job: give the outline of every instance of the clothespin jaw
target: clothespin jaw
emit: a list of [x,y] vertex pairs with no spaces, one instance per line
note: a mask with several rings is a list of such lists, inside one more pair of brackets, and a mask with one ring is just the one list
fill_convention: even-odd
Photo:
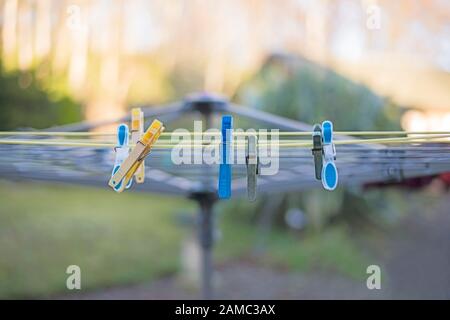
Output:
[[[117,172],[124,160],[128,157],[130,148],[129,147],[129,127],[125,124],[120,124],[117,129],[117,146],[114,148],[116,157],[115,156],[115,161],[114,166],[112,172],[112,176]],[[122,182],[118,183],[113,189],[116,191],[121,190]],[[132,181],[131,179],[126,186],[127,189],[131,187]]]
[[256,135],[250,135],[246,137],[247,143],[246,155],[247,177],[247,187],[248,199],[251,201],[255,201],[257,192],[257,176],[259,173],[259,167],[258,144],[258,139]]
[[327,190],[333,191],[337,187],[338,181],[338,173],[337,168],[334,162],[336,159],[336,153],[335,146],[333,142],[333,125],[331,121],[324,121],[322,124],[322,134],[323,156],[323,166],[321,175],[323,187]]
[[[136,144],[144,133],[144,114],[140,108],[133,108],[131,115],[131,140],[132,144]],[[145,178],[145,161],[143,160],[141,164],[136,171],[135,176],[136,182],[140,184],[144,182]]]
[[231,153],[232,140],[233,118],[231,115],[224,115],[222,118],[222,126],[221,131],[222,135],[221,156],[221,162],[219,168],[218,194],[220,199],[229,199],[231,196],[231,189],[232,171],[230,155]]
[[[120,166],[118,170],[114,173],[109,182],[109,186],[113,188],[118,192],[122,192],[124,188],[132,178],[136,171],[142,163],[142,162],[149,153],[153,145],[158,139],[160,135],[164,129],[163,125],[160,121],[155,119],[144,134],[138,141],[136,145],[127,157]],[[121,183],[120,187],[117,186]]]
[[313,130],[312,136],[313,144],[312,153],[314,158],[315,172],[315,176],[317,180],[321,180],[322,175],[323,159],[322,133],[322,128],[320,124],[315,124]]

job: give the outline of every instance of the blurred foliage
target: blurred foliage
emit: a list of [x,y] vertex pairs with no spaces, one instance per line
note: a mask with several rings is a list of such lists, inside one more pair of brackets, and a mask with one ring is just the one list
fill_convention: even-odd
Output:
[[[400,130],[401,109],[388,100],[378,96],[365,87],[349,80],[326,68],[307,61],[299,57],[284,55],[275,55],[270,57],[258,73],[246,83],[241,86],[234,99],[243,104],[285,117],[312,124],[321,122],[326,119],[333,121],[336,130]],[[350,190],[341,187],[331,193],[321,189],[308,190],[283,195],[270,221],[284,225],[284,214],[288,208],[300,208],[306,215],[308,229],[318,231],[340,219],[353,223],[363,223],[372,222],[384,224],[393,222],[406,204],[402,192],[393,188],[371,192],[364,192],[358,188]],[[259,201],[256,211],[259,216],[269,202],[274,201],[274,196]],[[268,220],[262,216],[255,219]]]
[[400,123],[401,112],[399,108],[388,100],[377,96],[366,87],[355,83],[339,75],[333,71],[307,61],[299,57],[279,55],[273,55],[255,76],[241,86],[237,93],[236,98],[241,103],[272,113],[307,123],[320,123],[326,119],[333,121],[336,130],[401,130]]
[[82,117],[82,111],[79,105],[73,101],[70,97],[60,94],[59,95],[53,94],[38,80],[39,76],[38,72],[34,71],[4,73],[2,69],[0,72],[0,104],[1,108],[0,117],[0,130],[14,130],[18,128],[31,128],[40,129],[49,127],[55,125],[60,125],[80,121]]

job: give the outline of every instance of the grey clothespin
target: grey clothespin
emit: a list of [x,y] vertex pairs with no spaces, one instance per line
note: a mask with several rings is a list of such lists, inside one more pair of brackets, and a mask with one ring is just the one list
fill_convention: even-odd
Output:
[[317,180],[321,180],[322,171],[323,163],[323,154],[322,133],[322,126],[319,124],[315,124],[313,130],[312,136],[313,144],[312,153],[314,157],[315,172],[315,176]]
[[257,176],[259,173],[259,167],[258,144],[258,140],[256,135],[249,135],[246,137],[247,143],[246,155],[247,175],[247,183],[248,199],[253,202],[256,198],[257,190]]

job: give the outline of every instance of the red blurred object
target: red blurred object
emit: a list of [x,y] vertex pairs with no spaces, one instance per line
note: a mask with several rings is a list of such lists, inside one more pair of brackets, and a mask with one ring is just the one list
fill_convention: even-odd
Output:
[[421,177],[411,178],[407,178],[401,181],[389,182],[370,183],[365,185],[365,188],[378,188],[395,186],[400,187],[411,189],[419,189],[424,187],[430,184],[433,180],[438,179],[444,183],[447,188],[450,188],[450,172],[449,172],[438,175],[427,176]]
[[440,175],[440,179],[444,182],[447,187],[450,187],[450,172],[446,172],[448,173],[444,173]]

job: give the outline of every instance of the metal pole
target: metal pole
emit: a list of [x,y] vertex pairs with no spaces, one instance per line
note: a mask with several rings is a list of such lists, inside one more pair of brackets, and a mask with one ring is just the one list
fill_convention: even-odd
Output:
[[206,194],[197,199],[200,207],[199,218],[200,218],[199,225],[199,241],[201,248],[201,275],[202,279],[201,288],[201,294],[203,299],[213,299],[212,280],[213,273],[212,258],[212,251],[214,239],[213,240],[214,224],[213,208],[214,200]]
[[[213,206],[217,199],[216,191],[213,182],[214,173],[210,166],[204,165],[204,171],[212,171],[208,174],[209,179],[203,181],[201,187],[195,191],[191,193],[190,198],[195,200],[199,203],[198,235],[199,243],[201,250],[201,297],[204,299],[213,299],[213,266],[212,259],[214,240],[214,217]],[[212,125],[213,115],[218,109],[222,108],[227,102],[218,101],[207,95],[200,95],[188,101],[188,109],[192,112],[199,112],[201,115],[205,124],[205,130],[209,129]]]
[[[200,207],[200,242],[202,250],[201,249],[202,279],[202,298],[208,300],[213,298],[213,287],[212,283],[213,279],[213,266],[212,259],[214,240],[214,224],[213,207],[215,200],[215,196],[211,193],[206,193],[199,199]],[[205,130],[210,128],[212,124],[212,106],[208,107],[209,108],[199,109],[205,122]],[[211,181],[209,181],[205,187],[212,188]],[[208,166],[206,170],[212,170]],[[210,177],[213,177],[212,171]]]

